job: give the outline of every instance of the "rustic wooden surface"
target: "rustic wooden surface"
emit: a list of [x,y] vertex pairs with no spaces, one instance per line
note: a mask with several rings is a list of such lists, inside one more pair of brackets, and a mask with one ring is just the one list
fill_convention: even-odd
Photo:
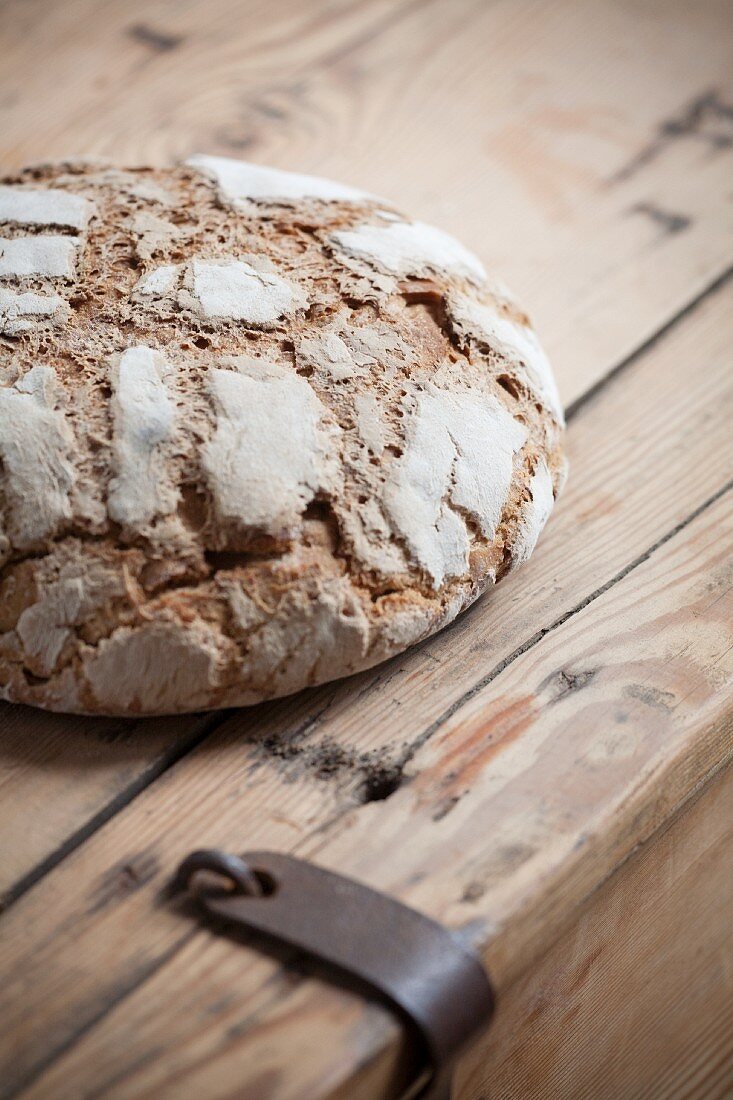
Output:
[[[458,1088],[462,1100],[545,1100],[549,1097],[607,1100],[636,1096],[649,1100],[701,1100],[728,1095],[733,1071],[733,939],[730,928],[733,905],[733,769],[727,768],[664,829],[658,841],[637,851],[585,904],[570,930],[557,941],[538,966],[522,978],[503,1001],[485,1042],[467,1059]],[[695,980],[690,982],[690,959],[695,965]]]
[[[292,849],[386,889],[474,936],[506,1005],[483,1057],[465,1068],[461,1097],[480,1100],[496,1066],[506,1096],[524,1096],[522,1073],[547,1064],[542,1029],[558,1010],[551,994],[527,1063],[501,1037],[512,1005],[517,1012],[557,970],[564,950],[576,964],[596,935],[616,973],[636,973],[674,920],[687,892],[700,897],[690,920],[708,935],[699,970],[718,996],[724,956],[724,921],[710,894],[723,829],[719,774],[733,752],[733,311],[731,187],[733,160],[733,23],[728,2],[486,2],[419,0],[149,2],[6,0],[0,4],[0,165],[8,168],[74,151],[156,163],[204,149],[354,181],[462,237],[529,302],[554,363],[569,416],[570,484],[534,558],[447,632],[377,670],[267,706],[233,714],[151,722],[87,721],[0,707],[0,886],[7,909],[0,923],[0,1096],[34,1097],[351,1099],[395,1096],[415,1068],[395,1019],[378,1007],[208,934],[160,898],[176,860],[200,844]],[[694,1074],[646,1081],[645,1096],[718,1097],[732,1078],[724,1027],[696,1028]],[[604,926],[599,905],[622,908],[646,884],[660,902],[634,951],[610,958],[632,934],[623,920]],[[601,970],[589,972],[579,1018],[593,1044],[592,1004],[602,1001]],[[646,1041],[667,1050],[676,1017],[660,1011]],[[698,960],[690,937],[674,971],[690,983]],[[591,1096],[587,1082],[555,1070],[565,1095]],[[633,1040],[632,1009],[618,1039]]]

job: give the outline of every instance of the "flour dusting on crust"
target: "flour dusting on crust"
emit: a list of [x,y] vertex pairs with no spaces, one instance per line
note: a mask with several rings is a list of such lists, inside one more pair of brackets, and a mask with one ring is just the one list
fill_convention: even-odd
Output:
[[140,346],[125,350],[112,372],[114,392],[112,397],[113,431],[113,463],[114,475],[109,486],[108,509],[111,519],[124,526],[138,528],[146,526],[158,515],[170,512],[175,506],[177,494],[167,482],[165,467],[160,453],[162,445],[170,440],[176,411],[166,388],[166,378],[171,372],[168,362],[163,355],[148,347]]
[[57,532],[71,516],[70,492],[74,482],[72,459],[75,439],[60,403],[59,387],[53,368],[35,365],[13,386],[0,390],[0,456],[3,472],[2,488],[5,501],[4,529],[14,545],[21,550],[32,549]]
[[71,279],[74,274],[77,247],[79,242],[76,238],[44,236],[31,236],[6,239],[0,237],[0,277],[18,279],[41,277],[52,279]]
[[307,305],[305,297],[297,288],[275,274],[259,271],[243,261],[232,260],[214,262],[194,261],[191,271],[194,296],[199,304],[202,317],[209,319],[226,319],[247,321],[253,324],[271,323]]
[[[554,377],[548,359],[530,326],[507,316],[498,309],[462,294],[455,294],[448,297],[448,315],[455,331],[463,341],[487,346],[497,354],[522,369],[528,385],[546,405],[558,423],[564,424],[563,411]],[[509,304],[503,295],[505,306]],[[516,309],[516,304],[512,301],[511,305]]]
[[351,230],[333,233],[332,240],[336,249],[368,262],[380,269],[396,276],[416,276],[445,271],[465,278],[474,283],[480,284],[486,279],[486,273],[480,261],[456,239],[443,231],[419,222],[411,223],[396,222],[386,226],[366,224]]
[[324,178],[289,172],[223,157],[197,155],[190,158],[186,163],[217,182],[223,198],[236,206],[249,200],[291,202],[302,199],[313,199],[327,201],[344,201],[361,203],[369,200],[369,196],[364,192]]
[[554,503],[554,495],[552,477],[544,458],[540,457],[535,471],[529,483],[529,499],[522,505],[519,528],[512,552],[512,562],[515,567],[527,561],[534,550],[540,535],[550,516]]
[[493,538],[507,500],[512,477],[514,456],[526,440],[526,433],[498,402],[466,392],[446,392],[431,388],[416,397],[406,432],[406,449],[385,487],[385,511],[436,589],[447,579],[465,574],[469,566],[470,534],[464,516],[472,519],[486,538]]
[[327,411],[306,381],[294,372],[276,364],[264,364],[245,360],[234,363],[235,370],[213,369],[207,374],[216,412],[216,429],[203,454],[203,466],[220,516],[226,524],[232,523],[277,537],[285,537],[295,531],[307,506],[319,491],[327,491],[333,487],[335,470],[334,455],[338,444],[326,423]]
[[39,190],[28,188],[0,187],[0,223],[18,223],[22,225],[57,226],[80,230],[85,228],[93,210],[93,205],[87,199],[64,190],[54,189]]
[[23,292],[0,287],[0,333],[10,336],[41,327],[47,324],[60,324],[67,320],[70,314],[69,308],[63,298],[56,294],[41,294],[31,291]]

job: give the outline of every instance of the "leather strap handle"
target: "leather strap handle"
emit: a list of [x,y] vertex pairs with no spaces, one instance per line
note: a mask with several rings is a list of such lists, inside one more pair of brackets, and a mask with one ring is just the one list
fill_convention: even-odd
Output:
[[[423,1042],[429,1070],[407,1094],[424,1100],[449,1100],[450,1080],[455,1060],[470,1039],[487,1026],[494,1010],[494,995],[488,975],[477,955],[450,930],[393,898],[356,881],[290,855],[264,851],[249,852],[240,857],[213,850],[193,852],[181,863],[174,880],[173,889],[192,888],[205,913],[299,950],[336,969],[342,975],[355,977],[411,1023]],[[201,871],[225,878],[230,888],[201,883]]]

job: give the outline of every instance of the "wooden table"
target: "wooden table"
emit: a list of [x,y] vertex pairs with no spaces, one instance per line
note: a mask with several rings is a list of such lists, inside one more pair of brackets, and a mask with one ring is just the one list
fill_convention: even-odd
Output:
[[2,880],[6,910],[0,922],[0,1094],[28,1098],[324,1100],[394,1097],[416,1071],[415,1055],[395,1018],[377,1004],[213,934],[166,902],[162,890],[179,858],[200,845],[291,850],[385,890],[472,936],[493,975],[501,1004],[488,1036],[460,1067],[459,1098],[720,1098],[733,1088],[733,771],[727,766],[733,745],[733,371],[732,366],[733,20],[729,1],[331,0],[146,0],[5,0],[0,4],[2,164],[7,167],[77,151],[159,163],[201,149],[333,176],[367,188],[462,237],[529,303],[556,369],[569,417],[570,482],[534,558],[450,629],[400,658],[355,678],[249,711],[134,723],[63,718],[6,706],[0,709]]

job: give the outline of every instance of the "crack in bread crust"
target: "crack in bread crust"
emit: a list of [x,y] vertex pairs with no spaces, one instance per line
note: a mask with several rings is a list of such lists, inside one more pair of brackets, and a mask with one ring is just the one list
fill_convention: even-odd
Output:
[[528,558],[563,481],[562,414],[546,361],[523,311],[504,289],[487,281],[479,261],[446,234],[409,221],[378,200],[335,185],[205,158],[171,169],[127,169],[81,162],[36,167],[0,184],[0,697],[55,709],[95,713],[165,713],[251,703],[368,667],[441,628],[512,566]]

